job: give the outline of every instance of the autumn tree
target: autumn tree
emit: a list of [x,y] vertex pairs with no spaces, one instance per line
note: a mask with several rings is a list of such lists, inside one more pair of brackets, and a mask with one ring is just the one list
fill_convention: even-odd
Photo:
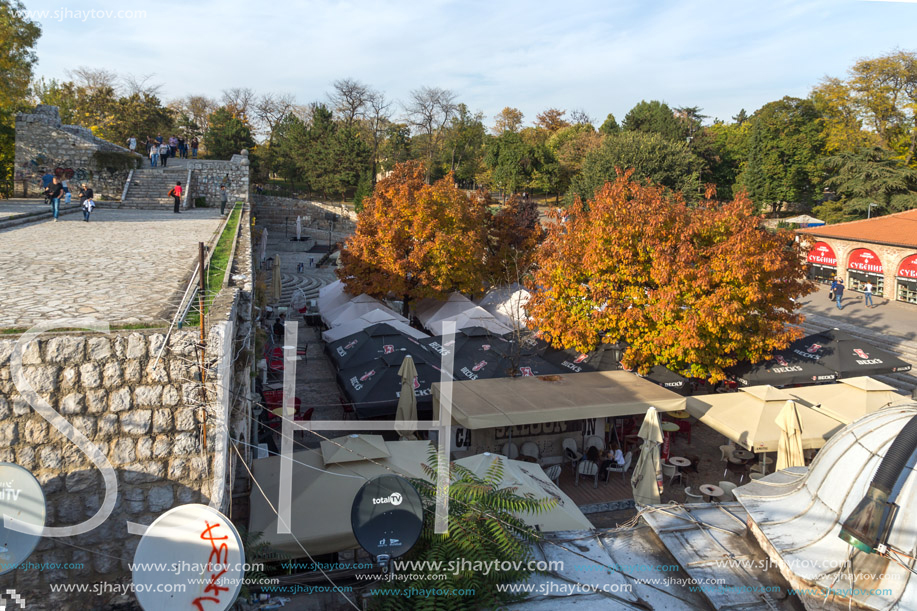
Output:
[[495,122],[491,132],[498,136],[506,132],[516,133],[520,130],[524,116],[519,109],[511,107],[505,107],[501,112],[494,117]]
[[762,228],[753,203],[743,195],[724,203],[705,199],[689,207],[682,196],[636,180],[626,171],[597,191],[587,203],[578,199],[570,209],[554,212],[538,255],[539,267],[530,285],[534,295],[526,307],[538,327],[552,344],[587,352],[603,341],[625,341],[629,346],[623,364],[645,373],[657,364],[687,375],[722,381],[724,368],[744,360],[759,362],[800,335],[793,327],[801,321],[795,300],[812,291],[801,262],[801,250],[789,232],[770,233]]
[[363,202],[364,207],[359,215],[356,230],[342,250],[338,275],[352,294],[366,293],[378,297],[390,296],[404,300],[404,312],[408,310],[411,301],[428,297],[441,298],[453,291],[472,293],[482,290],[485,216],[484,201],[478,197],[472,197],[456,187],[451,175],[430,185],[425,183],[425,171],[421,163],[410,162],[397,165],[389,176],[377,182],[373,195]]
[[565,127],[569,127],[571,124],[562,117],[566,114],[566,111],[555,108],[549,108],[536,116],[535,126],[548,132],[553,133]]
[[536,203],[530,198],[524,200],[518,196],[514,196],[490,215],[487,242],[487,250],[485,264],[488,283],[492,285],[506,285],[526,282],[534,270],[536,249],[543,235]]

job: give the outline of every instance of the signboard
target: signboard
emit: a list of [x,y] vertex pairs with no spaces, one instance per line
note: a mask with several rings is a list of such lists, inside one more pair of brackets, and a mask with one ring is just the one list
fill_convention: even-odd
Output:
[[411,483],[404,478],[393,475],[383,475],[369,481],[361,487],[353,501],[351,516],[351,522],[354,535],[360,545],[375,558],[384,555],[394,558],[406,554],[415,544],[419,538],[423,525],[423,510],[421,498]]
[[868,249],[855,249],[851,254],[848,265],[848,269],[859,271],[879,274],[883,274],[883,268],[880,259],[875,253]]
[[40,540],[46,517],[46,503],[44,493],[38,481],[29,471],[18,465],[10,463],[0,463],[0,515],[3,519],[0,523],[0,575],[14,570],[31,555]]
[[824,242],[816,242],[809,251],[807,261],[814,264],[836,267],[837,263],[836,255],[831,246]]
[[905,259],[900,265],[897,274],[898,277],[913,279],[917,279],[917,253]]
[[456,425],[454,428],[454,444],[456,451],[468,450],[471,446],[471,430]]
[[523,437],[558,434],[578,430],[578,421],[560,421],[562,422],[539,423],[535,423],[510,427],[494,427],[494,436],[496,440],[513,439]]

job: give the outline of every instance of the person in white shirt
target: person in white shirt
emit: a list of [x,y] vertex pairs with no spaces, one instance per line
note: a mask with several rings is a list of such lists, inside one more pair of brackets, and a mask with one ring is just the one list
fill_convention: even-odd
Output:
[[159,147],[159,152],[160,162],[162,167],[167,167],[167,160],[169,156],[170,152],[170,148],[168,144],[162,143]]
[[873,285],[868,280],[864,286],[864,291],[865,303],[866,307],[870,308],[874,307],[872,298],[873,296]]
[[129,149],[131,152],[135,152],[136,148],[137,142],[135,137],[130,137],[128,140]]

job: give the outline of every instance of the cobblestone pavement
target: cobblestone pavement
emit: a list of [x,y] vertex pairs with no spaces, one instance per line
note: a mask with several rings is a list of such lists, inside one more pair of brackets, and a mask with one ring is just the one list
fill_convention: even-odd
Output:
[[94,316],[113,325],[143,322],[166,323],[174,312],[184,282],[197,262],[197,242],[209,242],[220,223],[219,210],[195,209],[176,215],[166,211],[96,209],[89,224],[82,221],[82,215],[68,215],[56,223],[48,220],[0,231],[0,328],[22,327],[58,317]]
[[[51,212],[51,205],[44,204],[43,200],[27,199],[19,200],[4,200],[0,201],[0,220],[5,220],[21,216]],[[79,207],[78,201],[67,206],[62,203],[60,211],[74,209]]]

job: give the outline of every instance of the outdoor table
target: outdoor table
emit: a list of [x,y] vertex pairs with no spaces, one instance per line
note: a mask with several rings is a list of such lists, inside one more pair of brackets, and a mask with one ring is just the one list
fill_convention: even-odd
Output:
[[679,426],[672,422],[663,422],[661,426],[662,430],[668,433],[675,432],[679,430]]
[[766,475],[766,465],[771,465],[774,461],[763,453],[761,455],[761,473]]
[[756,456],[753,452],[743,449],[737,449],[733,452],[733,456],[740,459],[744,461],[752,459]]
[[677,467],[685,467],[690,466],[691,462],[689,459],[682,457],[671,457],[668,462],[673,465]]
[[666,416],[678,419],[686,419],[690,418],[689,412],[685,410],[680,410],[678,411],[666,412]]
[[706,484],[699,487],[700,492],[707,496],[709,501],[713,497],[719,497],[723,495],[724,491],[719,486],[708,484]]

